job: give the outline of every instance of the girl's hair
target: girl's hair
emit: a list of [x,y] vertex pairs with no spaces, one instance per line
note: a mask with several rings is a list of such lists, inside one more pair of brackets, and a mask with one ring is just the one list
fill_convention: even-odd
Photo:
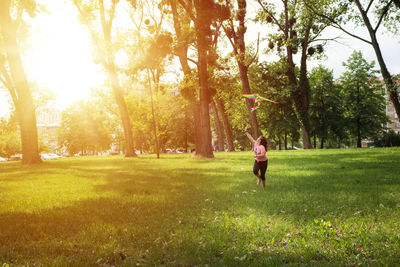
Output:
[[261,146],[262,144],[267,152],[267,139],[263,136],[261,136],[260,139],[260,144]]

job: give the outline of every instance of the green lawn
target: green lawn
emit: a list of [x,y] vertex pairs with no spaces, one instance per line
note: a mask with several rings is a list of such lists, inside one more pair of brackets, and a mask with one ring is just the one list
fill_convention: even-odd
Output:
[[400,148],[298,151],[270,151],[266,191],[256,185],[256,179],[252,172],[252,156],[251,152],[216,153],[213,160],[194,159],[190,154],[162,155],[158,161],[153,154],[130,159],[119,156],[68,158],[45,162],[39,166],[25,167],[16,162],[0,162],[0,265],[21,266],[118,266],[157,265],[180,266],[207,265],[215,266],[308,265],[400,265]]

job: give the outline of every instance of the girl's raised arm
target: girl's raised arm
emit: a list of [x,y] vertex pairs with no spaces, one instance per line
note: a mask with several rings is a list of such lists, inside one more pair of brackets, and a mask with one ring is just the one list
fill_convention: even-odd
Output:
[[257,141],[250,135],[251,134],[247,132],[247,126],[244,131],[245,131],[246,136],[251,140],[251,142],[255,143]]

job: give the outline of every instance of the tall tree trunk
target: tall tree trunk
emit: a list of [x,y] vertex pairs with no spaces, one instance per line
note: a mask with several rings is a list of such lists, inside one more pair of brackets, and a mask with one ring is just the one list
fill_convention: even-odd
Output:
[[0,27],[11,77],[13,81],[13,88],[8,88],[13,99],[20,127],[22,150],[22,163],[28,165],[42,162],[40,160],[38,148],[38,138],[37,131],[35,110],[31,93],[25,72],[23,68],[18,46],[17,44],[16,29],[15,24],[13,23],[9,14],[10,8],[10,0],[2,0],[0,6]]
[[[171,9],[173,16],[174,27],[176,35],[178,40],[181,44],[177,48],[176,52],[180,62],[183,72],[185,76],[191,76],[192,74],[188,61],[187,53],[188,49],[188,45],[185,43],[182,44],[181,42],[185,42],[187,40],[183,40],[179,18],[179,15],[177,11],[175,0],[170,0]],[[189,88],[189,94],[188,98],[193,116],[194,136],[195,149],[195,153],[199,154],[201,149],[200,114],[200,106],[196,96],[195,88]]]
[[116,101],[120,113],[123,126],[125,141],[125,157],[135,157],[137,156],[135,152],[134,147],[132,129],[131,123],[129,115],[123,94],[122,88],[120,87],[119,82],[117,78],[117,75],[114,64],[111,59],[108,64],[107,72]]
[[317,145],[317,139],[316,132],[314,129],[314,135],[313,133],[314,141],[313,139],[314,143],[314,146],[316,149]]
[[188,123],[188,113],[187,109],[185,109],[184,114],[184,120],[185,124],[184,122],[185,128],[185,138],[184,136],[185,144],[185,153],[189,152],[188,151],[188,132],[189,128]]
[[207,1],[196,0],[194,1],[197,14],[196,24],[195,22],[196,31],[198,54],[198,73],[200,88],[200,118],[201,146],[200,155],[210,158],[214,157],[212,149],[211,136],[210,120],[209,109],[210,100],[211,100],[208,86],[207,57],[208,44],[206,36],[210,33],[210,26],[207,11]]
[[[201,149],[202,145],[201,131],[200,118],[200,105],[197,100],[192,100],[191,103],[193,116],[194,122],[193,127],[194,125],[194,134],[195,150],[195,154],[200,154]],[[195,98],[195,96],[192,97]]]
[[286,151],[287,149],[287,142],[288,144],[287,135],[287,131],[285,128],[284,135],[284,145]]
[[[120,85],[117,74],[114,61],[114,57],[112,48],[111,35],[112,24],[114,17],[117,1],[112,1],[110,11],[107,18],[105,14],[105,10],[103,0],[99,0],[100,20],[103,32],[103,35],[106,47],[105,56],[104,55],[105,62],[103,62],[105,68],[113,91],[120,114],[124,131],[125,143],[125,157],[135,157],[137,156],[135,152],[133,138],[131,122],[129,116],[124,97],[123,91]],[[79,4],[75,2],[75,4],[78,8],[79,12],[82,12]],[[90,31],[94,31],[92,30],[89,28]]]
[[298,92],[296,95],[295,102],[297,102],[296,108],[299,115],[299,119],[301,123],[303,147],[306,149],[311,149],[312,147],[309,134],[310,132],[309,109],[309,102],[310,88],[309,81],[307,75],[307,54],[308,40],[312,24],[312,20],[307,26],[304,40],[302,46],[302,51],[300,67],[300,71],[299,84],[297,88]]
[[[239,24],[235,33],[235,25],[232,19],[230,19],[228,28],[224,28],[225,33],[228,37],[233,49],[235,55],[239,70],[242,87],[242,94],[251,94],[248,76],[248,69],[249,65],[245,61],[246,52],[245,39],[244,37],[246,30],[245,24],[246,10],[247,5],[246,0],[237,0],[238,8],[237,16],[236,17]],[[256,116],[256,112],[251,112],[251,108],[254,106],[251,100],[246,98],[246,106],[248,113],[249,120],[251,127],[252,136],[257,137],[260,135],[260,132]]]
[[278,137],[278,144],[279,150],[282,150],[282,142],[281,137],[282,139],[281,134],[279,134]]
[[232,129],[231,125],[229,121],[228,115],[225,109],[223,102],[218,98],[216,98],[217,106],[217,110],[219,110],[221,115],[223,124],[224,126],[226,141],[228,149],[228,152],[234,152],[235,150],[233,139]]
[[[306,149],[312,148],[309,133],[308,103],[308,97],[309,88],[308,79],[305,79],[300,76],[300,80],[298,85],[295,70],[295,66],[293,58],[293,48],[290,44],[286,46],[288,68],[287,69],[287,75],[289,82],[289,86],[291,90],[292,98],[294,104],[296,115],[299,120],[301,128],[302,135],[303,147]],[[289,10],[287,5],[287,1],[284,1],[285,26],[284,30],[285,40],[292,38],[291,33],[289,29]],[[305,71],[307,66],[301,63],[300,69],[302,66]],[[303,52],[301,61],[306,60],[306,53],[305,55],[305,59],[303,59]],[[303,45],[303,50],[306,49],[306,45]],[[306,43],[306,40],[302,42]]]
[[361,138],[361,130],[360,119],[358,116],[357,121],[357,147],[360,148],[362,147]]
[[[159,143],[157,131],[157,126],[155,116],[154,106],[153,95],[152,85],[151,82],[149,70],[147,70],[149,87],[151,103],[152,121],[153,127],[154,139],[157,158],[158,160],[160,156],[159,147]],[[158,86],[156,86],[156,91],[158,91]],[[158,82],[157,83],[158,85]]]
[[211,101],[211,106],[214,117],[215,124],[217,133],[217,137],[218,151],[224,151],[224,136],[223,131],[224,133],[223,124],[222,126],[218,113],[218,109],[217,111],[216,105],[213,99]]
[[[398,119],[400,122],[400,106],[398,90],[389,71],[388,70],[384,60],[382,54],[379,44],[376,37],[376,30],[374,30],[369,19],[365,10],[363,9],[359,0],[355,0],[356,5],[360,12],[362,16],[364,22],[368,30],[371,40],[371,45],[372,45],[376,55],[387,90],[389,92],[389,96],[397,114]],[[399,5],[399,1],[394,1],[397,6]]]
[[[245,61],[246,50],[245,43],[245,34],[246,30],[245,23],[246,9],[247,5],[246,0],[237,0],[238,6],[238,18],[239,24],[237,33],[237,37],[235,39],[235,44],[238,48],[233,50],[236,51],[236,56],[239,69],[242,87],[242,92],[245,94],[251,94],[248,76],[248,66]],[[256,115],[256,111],[251,112],[252,104],[251,100],[246,98],[246,105],[250,122],[252,132],[252,136],[257,137],[261,134],[259,129],[257,120]]]
[[360,114],[360,110],[359,112],[361,100],[360,90],[360,86],[358,84],[357,86],[357,116],[356,120],[357,142],[357,147],[361,148],[361,129]]

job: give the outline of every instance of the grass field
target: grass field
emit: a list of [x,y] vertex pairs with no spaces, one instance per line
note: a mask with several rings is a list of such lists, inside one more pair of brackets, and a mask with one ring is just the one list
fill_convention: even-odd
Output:
[[216,153],[213,160],[195,159],[189,154],[163,155],[158,161],[153,154],[130,159],[119,156],[68,158],[45,162],[39,166],[25,167],[15,162],[0,163],[0,265],[21,266],[157,266],[161,265],[174,266],[256,266],[307,265],[313,266],[360,265],[400,266],[400,149],[349,149],[345,150],[284,151],[270,151],[266,191],[256,185],[256,177],[251,173],[253,161],[251,152]]

